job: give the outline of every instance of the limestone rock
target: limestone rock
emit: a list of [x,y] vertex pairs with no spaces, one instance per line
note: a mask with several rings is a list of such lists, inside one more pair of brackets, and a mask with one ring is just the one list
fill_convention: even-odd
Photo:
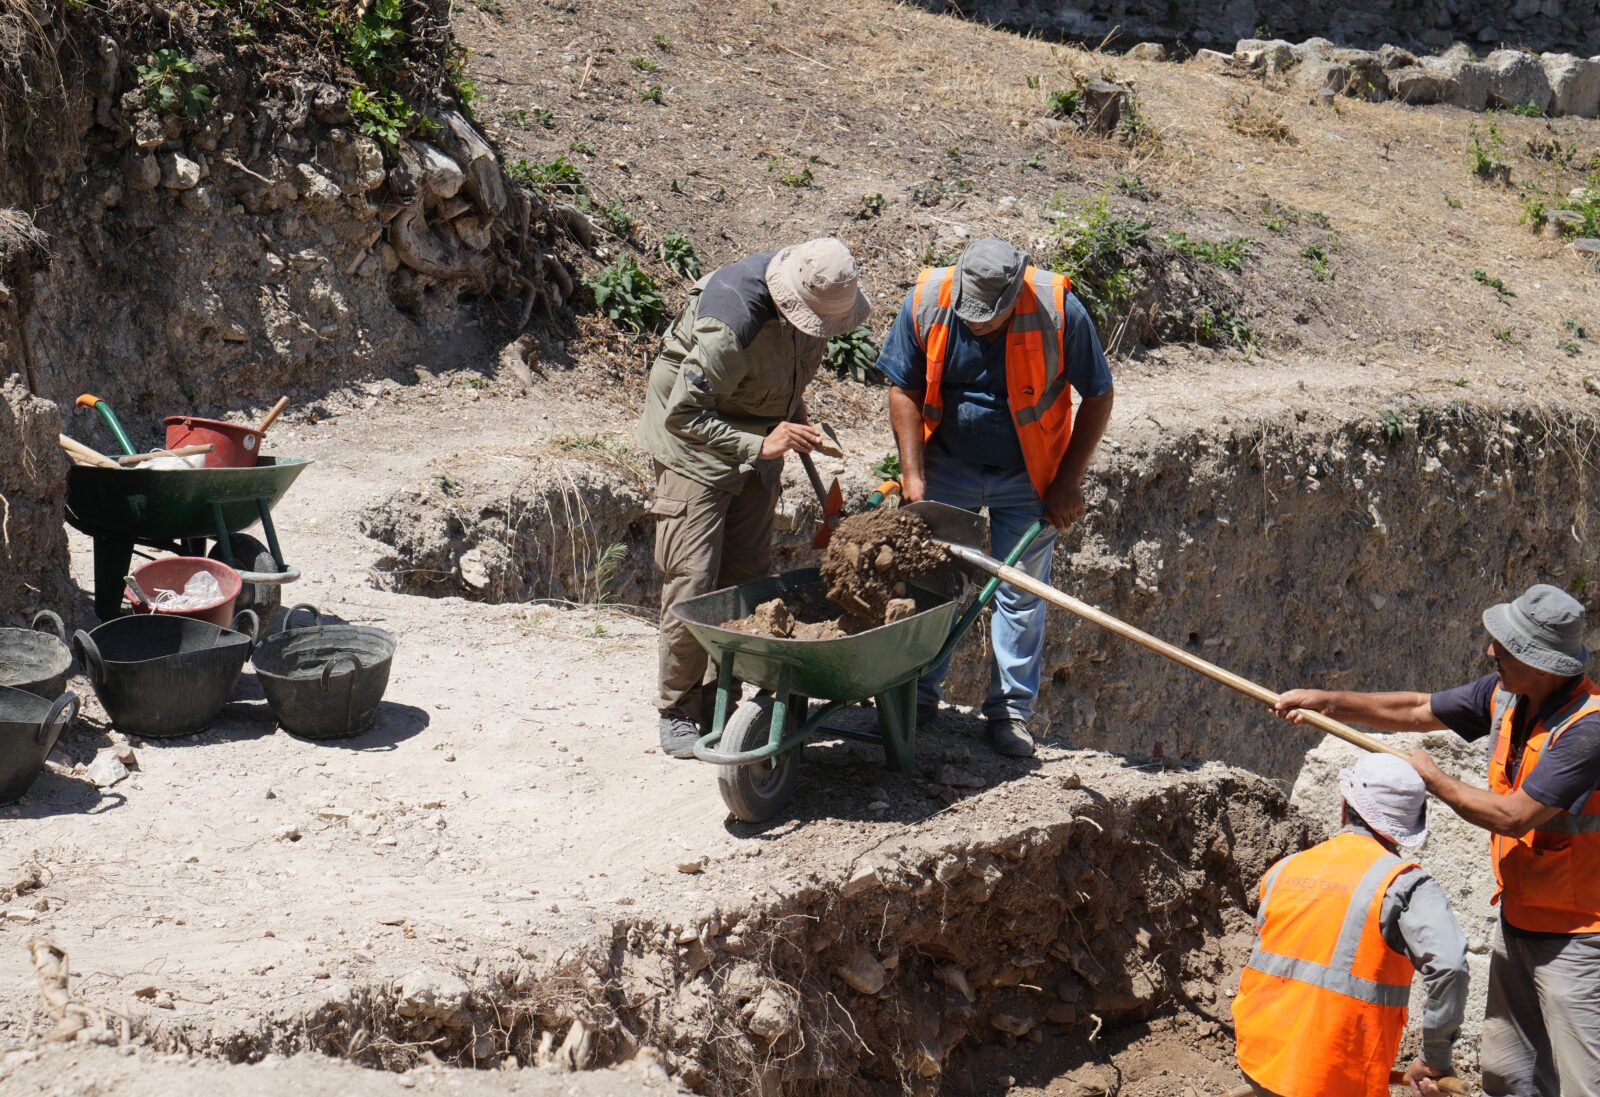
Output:
[[1196,51],[1193,56],[1193,61],[1203,67],[1224,71],[1232,71],[1235,67],[1235,62],[1232,55],[1209,49],[1203,48]]
[[197,185],[201,177],[200,164],[178,152],[163,152],[157,157],[159,165],[161,186],[169,189],[186,190]]
[[108,748],[99,751],[85,772],[86,778],[98,788],[109,788],[129,776],[129,770],[116,756],[114,750]]
[[759,995],[747,1009],[746,1026],[752,1034],[769,1041],[774,1040],[795,1030],[799,1022],[797,1006],[791,996],[773,984],[768,984],[761,991]]
[[136,153],[130,155],[125,162],[124,171],[125,180],[130,190],[137,191],[149,191],[159,186],[162,178],[161,167],[154,155],[147,153]]
[[1314,37],[1307,40],[1296,47],[1296,53],[1299,59],[1303,63],[1310,60],[1325,58],[1338,47],[1333,42],[1325,38]]
[[867,995],[876,995],[882,990],[887,980],[887,970],[871,953],[864,949],[859,949],[852,956],[848,962],[836,968],[836,974],[848,985],[859,993]]
[[1388,72],[1389,88],[1392,97],[1404,103],[1416,105],[1439,103],[1448,101],[1456,91],[1453,77],[1418,66],[1409,66]]
[[341,190],[334,182],[312,165],[308,163],[295,164],[293,171],[294,181],[300,200],[314,207],[327,207],[341,199]]
[[449,1024],[463,1012],[470,995],[470,989],[463,979],[452,973],[430,968],[417,968],[403,977],[396,988],[396,1010],[401,1016],[430,1019]]
[[1084,113],[1090,129],[1101,134],[1111,133],[1116,130],[1126,110],[1130,95],[1125,87],[1103,80],[1092,80],[1084,88]]
[[438,198],[447,199],[455,196],[465,182],[465,175],[455,161],[433,145],[422,141],[415,141],[412,145],[419,162],[423,182]]
[[1257,39],[1245,39],[1237,42],[1233,57],[1250,69],[1271,72],[1282,71],[1297,63],[1299,59],[1292,44],[1282,39],[1265,40]]
[[856,868],[840,890],[840,897],[846,900],[880,887],[882,882],[877,868],[871,861],[863,863]]
[[1388,78],[1378,54],[1373,51],[1358,49],[1336,49],[1329,53],[1328,60],[1343,66],[1346,71],[1345,93],[1357,98],[1373,101],[1380,101],[1388,97]]
[[1345,66],[1323,57],[1314,57],[1303,62],[1295,71],[1293,78],[1295,83],[1314,92],[1327,92],[1336,95],[1343,93],[1346,87],[1349,74]]
[[1550,83],[1543,66],[1537,56],[1518,50],[1503,49],[1492,52],[1484,62],[1489,72],[1489,104],[1507,107],[1519,107],[1531,105],[1543,112],[1549,112],[1552,99]]
[[1582,59],[1570,54],[1546,54],[1540,59],[1552,93],[1550,113],[1558,115],[1574,115],[1588,117],[1600,116],[1600,61]]
[[1005,1001],[988,1016],[990,1025],[1000,1031],[1016,1037],[1024,1036],[1039,1024],[1040,1016],[1027,1002],[1018,999]]
[[1424,59],[1420,65],[1425,71],[1439,79],[1445,93],[1440,101],[1468,110],[1481,111],[1487,104],[1491,77],[1487,66],[1463,52],[1450,52],[1441,57]]
[[1379,63],[1386,72],[1418,65],[1418,60],[1414,54],[1407,50],[1390,44],[1386,44],[1379,47],[1377,54]]
[[1154,42],[1141,42],[1132,47],[1128,52],[1128,57],[1133,60],[1163,62],[1168,59],[1166,47],[1160,43]]

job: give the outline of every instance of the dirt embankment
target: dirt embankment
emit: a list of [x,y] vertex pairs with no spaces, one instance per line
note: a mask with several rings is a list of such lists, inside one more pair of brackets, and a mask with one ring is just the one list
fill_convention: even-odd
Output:
[[17,79],[0,80],[0,110],[10,131],[33,136],[10,144],[0,204],[26,209],[43,242],[13,274],[13,309],[0,308],[11,368],[24,373],[33,392],[67,405],[80,392],[92,390],[118,406],[138,442],[153,440],[158,415],[268,403],[282,390],[309,393],[390,370],[475,363],[491,352],[490,330],[555,318],[573,291],[547,203],[507,183],[494,150],[467,116],[470,87],[460,73],[445,4],[328,4],[320,14],[292,5],[244,7],[181,0],[158,12],[141,6],[52,5],[21,0],[0,24],[18,31],[0,38]]
[[0,384],[0,452],[7,455],[0,463],[0,624],[19,624],[36,609],[47,608],[61,612],[67,603],[70,590],[67,569],[67,541],[60,517],[61,500],[65,492],[65,472],[56,437],[60,430],[60,415],[52,403],[29,396],[19,378],[11,377]]

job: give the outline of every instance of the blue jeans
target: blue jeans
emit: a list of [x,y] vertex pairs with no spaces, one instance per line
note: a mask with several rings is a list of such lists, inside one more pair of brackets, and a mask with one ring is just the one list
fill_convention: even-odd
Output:
[[[990,527],[990,556],[1003,560],[1043,513],[1043,504],[1025,470],[1010,472],[969,464],[934,446],[925,453],[926,498],[975,512],[987,508]],[[1026,720],[1031,716],[1040,686],[1047,618],[1047,603],[1002,583],[994,600],[991,628],[992,652],[990,690],[981,710],[984,718]],[[1015,566],[1043,582],[1049,583],[1057,530],[1047,526]],[[949,668],[949,659],[924,676],[918,686],[918,705],[937,703],[942,697],[942,682]]]

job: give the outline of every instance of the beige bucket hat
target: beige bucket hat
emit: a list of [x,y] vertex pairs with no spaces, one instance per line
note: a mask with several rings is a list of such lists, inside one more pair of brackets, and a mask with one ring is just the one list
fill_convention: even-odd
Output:
[[817,338],[831,338],[859,326],[869,315],[871,306],[860,286],[856,264],[849,250],[836,238],[819,238],[781,249],[770,262],[765,275],[768,288],[781,313],[800,331]]

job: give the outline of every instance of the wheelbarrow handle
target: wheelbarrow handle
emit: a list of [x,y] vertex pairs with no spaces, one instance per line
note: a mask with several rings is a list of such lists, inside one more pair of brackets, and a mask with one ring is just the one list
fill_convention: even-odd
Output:
[[[249,637],[252,651],[259,641],[260,631],[260,619],[253,609],[246,609],[240,611],[234,616],[229,626],[233,631],[243,633]],[[248,624],[248,631],[240,626],[242,621]]]
[[[53,633],[60,640],[65,644],[67,637],[64,624],[61,617],[49,609],[40,609],[31,619],[30,626],[33,630]],[[39,628],[42,621],[51,627],[45,629]]]
[[359,659],[354,654],[347,652],[337,652],[323,666],[321,674],[321,685],[324,690],[329,688],[331,678],[335,667],[344,664],[350,664],[353,672],[359,672],[363,667]]
[[36,744],[46,746],[46,756],[52,750],[60,733],[76,719],[80,709],[80,703],[76,694],[68,691],[54,702],[41,723],[35,737]]
[[296,614],[302,611],[308,612],[312,618],[311,626],[313,627],[320,621],[321,617],[319,610],[310,604],[302,603],[294,606],[287,612],[284,622],[284,630],[287,631],[293,628],[293,619]]
[[102,656],[97,645],[88,632],[80,629],[73,634],[73,644],[79,652],[80,660],[87,675],[96,686],[103,685],[105,681],[105,674]]

